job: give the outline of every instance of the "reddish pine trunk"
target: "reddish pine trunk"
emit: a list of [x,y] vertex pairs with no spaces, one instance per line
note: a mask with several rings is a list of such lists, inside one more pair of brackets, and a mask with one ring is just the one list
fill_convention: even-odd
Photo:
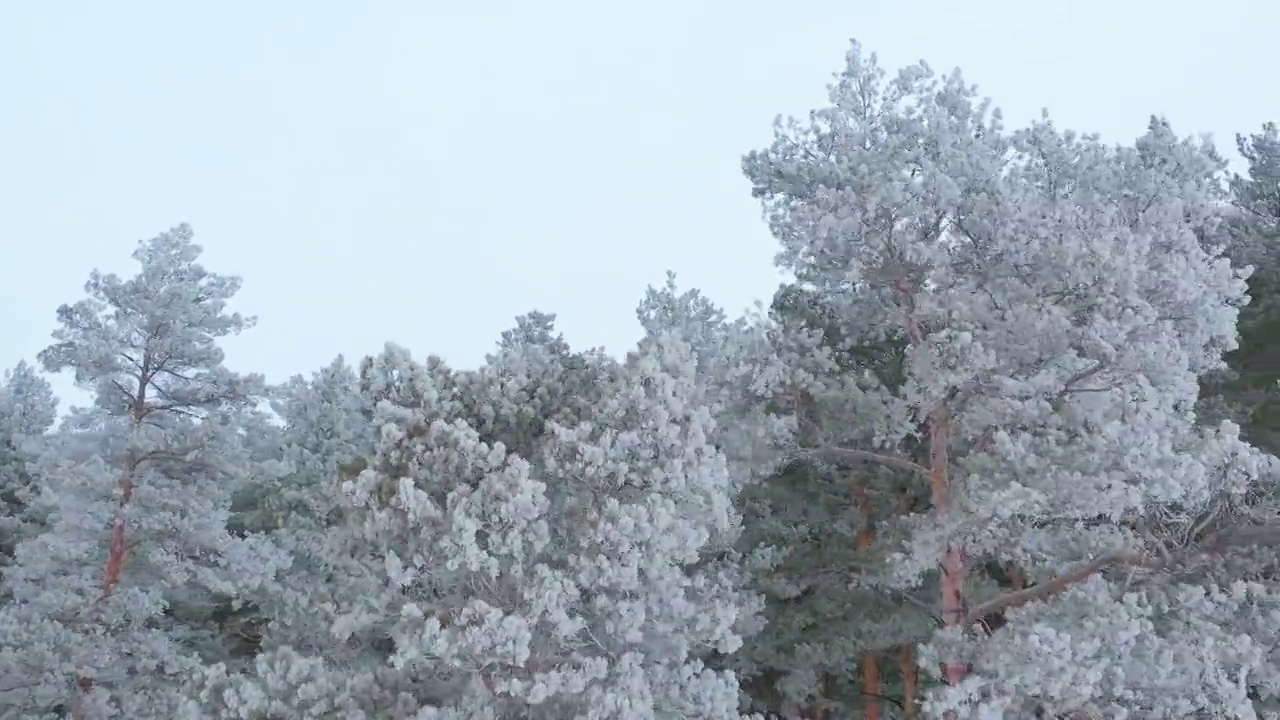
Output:
[[917,669],[912,645],[904,645],[901,649],[899,660],[899,669],[903,679],[903,692],[904,720],[917,720],[917,709],[916,696],[918,683]]
[[863,653],[860,659],[860,670],[864,707],[863,716],[865,720],[881,720],[881,689],[878,659],[876,653],[868,651]]
[[[107,557],[104,565],[99,594],[94,601],[93,614],[95,618],[102,605],[112,594],[120,581],[126,557],[126,541],[125,512],[132,499],[134,488],[134,476],[140,462],[133,448],[128,448],[126,452],[120,477],[117,481],[117,488],[120,493],[116,514],[112,522]],[[147,413],[146,402],[146,391],[149,378],[147,367],[148,363],[144,360],[144,367],[138,379],[137,390],[130,402],[130,415],[135,427],[141,424]],[[82,717],[82,698],[92,690],[95,684],[93,678],[81,675],[76,682],[76,697],[71,712],[73,719]]]
[[[931,492],[936,515],[941,520],[950,512],[949,457],[948,449],[950,433],[950,426],[944,410],[938,410],[931,414],[929,422],[930,448],[930,472]],[[942,615],[944,628],[962,624],[966,613],[964,599],[965,562],[962,547],[950,545],[941,559],[942,573]],[[958,684],[968,671],[965,663],[954,661],[944,661],[942,667],[943,679],[950,684]]]
[[118,514],[113,522],[107,560],[104,567],[99,597],[96,602],[101,602],[110,596],[120,579],[122,573],[125,556],[125,525],[123,514],[131,499],[134,486],[131,478],[133,473],[131,469],[127,469],[117,484],[121,494],[118,506]]
[[[929,451],[929,474],[932,503],[936,517],[941,523],[951,511],[949,467],[949,448],[951,436],[950,416],[947,407],[940,405],[930,411],[928,417]],[[956,545],[949,545],[940,560],[942,570],[941,587],[942,618],[944,627],[952,627],[963,624],[965,615],[964,589],[965,575],[965,561],[963,548]],[[894,288],[904,313],[903,327],[912,346],[919,347],[925,343],[924,331],[914,316],[913,288],[909,279],[903,274],[896,279]],[[963,680],[968,671],[967,664],[957,661],[943,661],[941,669],[944,681],[953,686]],[[954,713],[949,713],[947,717],[954,717]]]

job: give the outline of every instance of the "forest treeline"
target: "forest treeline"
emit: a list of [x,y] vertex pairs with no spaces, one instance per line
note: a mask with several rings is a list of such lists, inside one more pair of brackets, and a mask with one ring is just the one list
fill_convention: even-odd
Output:
[[[671,276],[639,300],[642,339],[622,357],[571,348],[544,311],[519,317],[478,368],[462,369],[396,345],[352,363],[343,358],[279,385],[226,368],[220,340],[252,329],[253,319],[228,310],[240,279],[205,268],[191,228],[184,224],[137,244],[133,277],[91,272],[83,297],[58,308],[51,345],[0,383],[0,719],[648,720],[1006,718],[1280,718],[1280,465],[1280,134],[1271,122],[1236,140],[1248,172],[1235,174],[1208,140],[1183,137],[1158,116],[1135,142],[1115,146],[1042,120],[1012,130],[965,79],[917,64],[889,74],[855,42],[823,108],[776,125],[773,143],[745,154],[742,167],[778,245],[777,265],[791,277],[763,311],[734,318]],[[46,373],[69,373],[94,402],[59,415]]]

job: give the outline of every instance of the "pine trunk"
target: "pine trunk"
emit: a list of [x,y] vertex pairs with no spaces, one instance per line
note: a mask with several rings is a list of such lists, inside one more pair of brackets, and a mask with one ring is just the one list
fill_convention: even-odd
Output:
[[[880,720],[882,712],[882,697],[878,655],[874,650],[865,650],[860,657],[859,668],[864,720]],[[860,551],[864,551],[872,545],[875,539],[875,531],[873,526],[871,502],[865,486],[861,486],[857,489],[859,509],[863,522],[863,526],[855,538],[855,548]]]
[[904,720],[916,720],[918,714],[916,697],[918,685],[918,679],[913,648],[911,645],[904,645],[901,649],[899,660],[899,669],[903,680],[903,694]]

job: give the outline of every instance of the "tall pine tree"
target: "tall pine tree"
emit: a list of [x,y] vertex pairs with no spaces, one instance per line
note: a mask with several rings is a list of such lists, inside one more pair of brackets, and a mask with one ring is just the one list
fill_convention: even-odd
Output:
[[[1199,377],[1222,366],[1222,354],[1235,348],[1237,307],[1245,301],[1243,276],[1205,240],[1220,218],[1222,160],[1204,143],[1180,139],[1158,118],[1131,147],[1108,147],[1092,136],[1059,130],[1047,118],[1010,134],[958,72],[939,77],[922,62],[890,78],[855,44],[824,108],[777,128],[775,143],[746,157],[744,167],[781,247],[778,263],[820,296],[855,343],[906,342],[906,380],[897,386],[870,372],[861,383],[823,388],[818,403],[858,408],[823,428],[815,454],[849,463],[874,463],[908,470],[929,496],[928,512],[916,516],[909,539],[891,562],[903,590],[936,578],[942,626],[920,659],[945,685],[925,707],[952,717],[1019,711],[1134,713],[1150,718],[1251,710],[1246,675],[1258,667],[1271,632],[1256,625],[1257,643],[1230,641],[1245,630],[1230,617],[1266,617],[1275,602],[1269,593],[1241,587],[1236,594],[1161,582],[1172,550],[1156,541],[1151,528],[1179,528],[1182,542],[1192,542],[1197,518],[1222,492],[1241,492],[1264,470],[1264,458],[1238,438],[1235,425],[1204,429],[1194,416]],[[978,567],[1016,565],[1033,587],[994,591],[975,583]],[[999,611],[1006,617],[999,628],[982,621]]]
[[71,410],[56,452],[40,463],[52,509],[49,530],[19,545],[15,564],[4,576],[4,587],[14,600],[0,613],[0,716],[31,718],[173,717],[183,674],[225,654],[224,638],[207,622],[215,607],[263,581],[283,559],[262,543],[234,537],[226,530],[231,494],[253,474],[239,429],[262,393],[261,377],[236,375],[225,367],[217,339],[245,330],[253,321],[226,309],[240,280],[209,272],[197,262],[201,251],[185,224],[140,244],[133,256],[142,267],[130,280],[94,271],[85,287],[87,298],[59,308],[55,342],[39,355],[47,371],[73,371],[76,383],[94,394],[93,407]]

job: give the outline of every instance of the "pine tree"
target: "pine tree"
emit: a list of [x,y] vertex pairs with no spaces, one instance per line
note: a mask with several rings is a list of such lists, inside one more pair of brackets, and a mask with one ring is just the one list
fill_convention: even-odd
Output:
[[[793,284],[779,289],[771,313],[781,331],[774,336],[780,355],[792,359],[780,407],[793,409],[798,455],[778,473],[745,492],[744,536],[749,545],[777,548],[782,561],[758,577],[768,600],[766,627],[734,661],[749,682],[744,686],[758,707],[790,718],[914,716],[918,698],[913,646],[928,639],[936,625],[936,587],[906,593],[887,582],[885,555],[902,543],[902,524],[925,500],[912,474],[900,468],[863,464],[848,465],[822,456],[825,428],[850,423],[860,412],[844,402],[840,388],[857,385],[869,372],[895,388],[903,382],[905,342],[854,344],[820,295]],[[874,422],[874,415],[862,415],[863,421]],[[903,451],[919,455],[918,446]]]
[[72,409],[55,452],[42,458],[41,469],[53,509],[48,531],[21,544],[4,584],[14,601],[0,613],[0,673],[7,684],[0,693],[0,717],[172,718],[183,674],[225,653],[219,632],[205,624],[214,607],[263,581],[283,559],[259,542],[231,537],[226,528],[231,493],[251,476],[239,427],[261,393],[261,377],[236,375],[225,367],[217,339],[247,329],[253,321],[225,310],[240,280],[209,272],[196,262],[201,251],[185,224],[140,244],[133,256],[141,265],[138,275],[128,280],[94,271],[86,285],[87,298],[59,308],[55,343],[39,354],[48,371],[72,370],[78,385],[95,393],[93,408]]
[[1252,266],[1254,270],[1248,279],[1249,304],[1242,309],[1239,323],[1240,347],[1227,355],[1229,370],[1210,377],[1205,390],[1226,407],[1223,414],[1240,422],[1250,441],[1272,452],[1280,452],[1280,131],[1274,123],[1266,123],[1259,134],[1237,137],[1237,148],[1248,164],[1247,174],[1232,176],[1229,186],[1232,209],[1230,255],[1236,264]]
[[[1046,119],[1009,134],[958,72],[940,79],[922,62],[891,79],[855,44],[830,94],[831,106],[778,128],[773,146],[747,155],[743,165],[782,248],[777,262],[822,297],[857,343],[906,342],[906,380],[898,388],[871,373],[861,384],[828,390],[821,402],[859,408],[840,426],[826,426],[814,454],[851,463],[874,463],[909,470],[929,495],[930,512],[917,518],[907,545],[891,561],[902,589],[937,577],[943,626],[920,658],[947,685],[925,704],[929,713],[991,717],[1017,711],[1136,713],[1144,717],[1183,717],[1197,713],[1250,713],[1247,675],[1259,667],[1270,632],[1255,623],[1260,642],[1229,641],[1243,631],[1229,617],[1266,617],[1273,600],[1250,585],[1224,591],[1171,578],[1168,566],[1191,551],[1157,542],[1153,529],[1193,545],[1198,517],[1221,493],[1240,493],[1266,469],[1266,459],[1239,439],[1236,425],[1202,429],[1194,416],[1199,377],[1222,366],[1222,355],[1235,347],[1237,309],[1244,301],[1244,277],[1206,240],[1220,218],[1222,161],[1206,143],[1180,139],[1158,118],[1131,147],[1108,147],[1093,136],[1058,130]],[[974,584],[975,566],[1015,566],[1028,586],[991,594]],[[981,622],[1001,612],[1000,628]]]
[[0,568],[10,564],[17,544],[37,533],[43,526],[44,512],[40,505],[41,488],[32,468],[35,453],[40,450],[32,442],[42,439],[55,423],[57,404],[50,384],[36,373],[35,368],[21,361],[12,371],[6,371],[0,387]]
[[273,482],[260,487],[256,499],[257,526],[292,557],[289,572],[263,587],[255,597],[254,638],[267,652],[285,646],[303,654],[327,654],[331,660],[335,659],[328,632],[317,632],[316,614],[338,603],[355,601],[363,591],[362,581],[376,582],[364,558],[351,550],[349,534],[339,531],[346,514],[340,489],[342,481],[357,476],[374,449],[373,413],[360,392],[360,378],[341,356],[309,378],[298,376],[272,390],[272,406],[283,423],[283,458],[291,469]]
[[707,668],[699,658],[712,648],[731,653],[741,642],[739,613],[749,605],[736,564],[707,551],[732,546],[739,528],[727,458],[709,442],[717,427],[699,397],[696,363],[686,344],[667,337],[649,340],[623,364],[598,352],[572,353],[546,315],[532,314],[503,336],[497,352],[477,371],[454,371],[436,358],[421,364],[395,345],[361,365],[360,393],[377,436],[371,457],[342,473],[343,521],[332,528],[322,550],[341,549],[327,604],[314,608],[311,637],[330,646],[305,653],[287,644],[274,645],[257,658],[254,672],[239,674],[215,666],[192,692],[191,716],[233,718],[617,718],[738,718],[738,689],[734,676]]

